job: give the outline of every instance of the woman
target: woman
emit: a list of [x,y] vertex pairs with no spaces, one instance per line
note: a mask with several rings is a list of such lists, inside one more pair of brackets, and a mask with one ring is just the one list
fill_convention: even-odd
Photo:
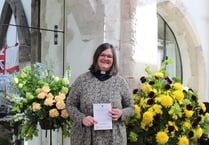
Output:
[[[71,118],[73,120],[73,124],[71,132],[71,145],[127,145],[126,128],[124,122],[126,119],[134,114],[134,105],[131,92],[126,81],[121,77],[117,74],[118,72],[116,60],[116,55],[114,49],[112,45],[108,43],[104,43],[99,46],[96,50],[93,57],[93,62],[89,69],[89,71],[79,76],[73,84],[72,84],[70,92],[67,99],[67,108]],[[109,114],[112,119],[112,129],[106,130],[94,130],[94,125],[98,122],[93,116],[93,104],[97,104],[104,103],[111,103],[113,108],[109,111]]]

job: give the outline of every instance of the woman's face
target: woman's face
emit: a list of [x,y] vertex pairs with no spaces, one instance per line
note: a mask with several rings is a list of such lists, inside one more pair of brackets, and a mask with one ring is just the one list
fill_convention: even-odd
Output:
[[113,63],[113,54],[111,49],[109,48],[105,50],[99,55],[99,56],[97,60],[97,64],[98,64],[100,70],[103,71],[109,71]]

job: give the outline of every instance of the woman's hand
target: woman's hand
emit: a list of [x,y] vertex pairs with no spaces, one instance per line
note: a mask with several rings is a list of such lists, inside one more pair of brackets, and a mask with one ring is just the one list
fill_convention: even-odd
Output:
[[92,116],[87,116],[83,118],[82,122],[84,126],[89,127],[93,125],[94,123],[98,123],[97,122]]
[[121,110],[117,108],[113,108],[110,112],[111,116],[113,121],[117,121],[122,115],[122,110]]

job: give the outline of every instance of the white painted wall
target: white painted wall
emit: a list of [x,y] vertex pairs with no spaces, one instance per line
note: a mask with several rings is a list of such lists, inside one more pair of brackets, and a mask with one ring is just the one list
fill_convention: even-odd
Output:
[[[43,29],[48,29],[48,31],[42,30],[41,29],[42,44],[41,49],[42,47],[41,54],[41,62],[46,63],[54,69],[55,74],[59,76],[63,76],[63,67],[64,63],[63,59],[64,43],[63,36],[64,38],[64,1],[62,0],[44,0],[46,1],[41,1],[40,27]],[[58,35],[57,45],[54,44],[54,34],[53,30],[55,25],[57,25],[60,32],[57,33]]]
[[[199,65],[199,69],[203,71],[207,71],[204,73],[206,74],[203,78],[199,76],[199,79],[202,84],[206,84],[204,86],[200,84],[198,89],[201,93],[201,101],[205,101],[208,102],[209,100],[209,83],[208,85],[209,79],[209,75],[208,77],[209,71],[209,60],[208,56],[209,52],[209,40],[208,42],[209,36],[209,15],[208,11],[209,5],[209,1],[207,0],[202,0],[201,2],[197,0],[190,2],[186,0],[183,0],[182,2],[185,7],[185,13],[188,18],[190,21],[194,31],[199,41],[199,46],[197,46],[197,48],[203,55],[203,57],[199,58],[203,60],[203,64],[198,64],[196,65]],[[206,68],[202,68],[203,65],[204,64]],[[201,72],[200,75],[202,75]],[[205,82],[207,83],[202,83]],[[182,0],[178,0],[180,1]]]
[[[105,18],[104,5],[101,0],[99,1],[90,1],[86,0],[80,1],[70,0],[72,1],[66,1],[66,12],[65,45],[65,67],[70,64],[71,70],[71,82],[74,82],[75,78],[76,78],[82,73],[87,71],[91,64],[94,51],[99,44],[105,41],[104,37],[104,32],[105,28],[104,24]],[[116,24],[113,24],[113,28],[114,26]]]

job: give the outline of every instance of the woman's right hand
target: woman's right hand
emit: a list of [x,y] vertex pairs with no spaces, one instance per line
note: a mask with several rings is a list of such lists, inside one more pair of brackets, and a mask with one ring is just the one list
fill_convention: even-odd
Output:
[[98,123],[97,122],[92,116],[87,116],[83,118],[82,122],[84,126],[89,127],[93,125],[94,123]]

